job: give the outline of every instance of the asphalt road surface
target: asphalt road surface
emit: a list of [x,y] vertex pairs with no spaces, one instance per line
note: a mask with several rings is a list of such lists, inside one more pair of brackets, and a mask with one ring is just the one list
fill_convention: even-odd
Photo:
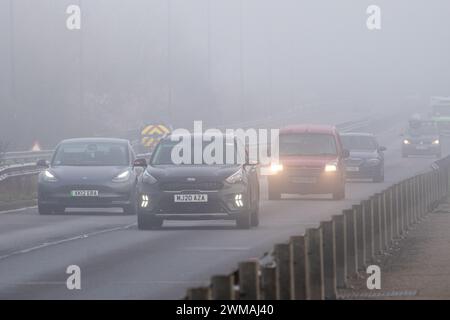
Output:
[[[119,211],[72,211],[63,215],[49,216],[39,216],[35,207],[0,213],[0,299],[178,299],[184,296],[187,287],[208,283],[211,275],[230,272],[236,268],[239,261],[254,257],[260,257],[272,248],[273,244],[286,241],[290,236],[302,234],[307,227],[314,226],[358,202],[404,178],[426,169],[435,159],[431,157],[401,158],[400,147],[399,127],[391,127],[378,134],[380,142],[388,148],[386,155],[386,179],[385,183],[353,182],[346,184],[347,199],[340,201],[329,200],[325,197],[291,197],[278,201],[268,201],[264,181],[262,185],[263,197],[261,205],[261,226],[251,230],[238,230],[234,228],[234,222],[220,221],[165,222],[163,230],[153,231],[137,231],[135,216],[126,216]],[[68,290],[66,286],[66,268],[73,263],[81,268],[81,290]]]

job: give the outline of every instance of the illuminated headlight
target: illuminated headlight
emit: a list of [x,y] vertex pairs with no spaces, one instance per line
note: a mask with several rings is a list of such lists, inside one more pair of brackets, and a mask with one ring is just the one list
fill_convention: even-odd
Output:
[[232,184],[240,182],[243,180],[243,176],[242,169],[240,169],[225,179],[228,183]]
[[53,173],[48,170],[45,170],[43,174],[43,177],[44,181],[51,182],[56,182],[57,180],[57,179]]
[[337,165],[335,164],[327,164],[325,167],[325,172],[336,172],[337,170]]
[[440,143],[439,139],[437,139],[433,141],[432,144],[434,145],[438,145]]
[[283,165],[279,163],[274,163],[272,164],[271,165],[271,172],[272,174],[276,174],[282,171],[283,171]]
[[379,164],[380,162],[380,160],[375,158],[373,159],[369,159],[366,161],[367,165],[371,166],[375,166]]
[[142,195],[141,200],[141,207],[144,208],[148,207],[149,201],[149,196],[147,195]]
[[243,205],[242,194],[236,194],[235,197],[235,203],[236,207],[243,207],[244,203]]
[[402,141],[404,142],[403,143],[406,145],[410,144],[410,141],[406,139]]
[[125,170],[127,171],[122,172],[115,177],[113,178],[113,182],[124,182],[128,181],[131,175],[129,170]]
[[155,184],[157,181],[157,179],[152,176],[146,169],[143,174],[143,182],[147,184]]

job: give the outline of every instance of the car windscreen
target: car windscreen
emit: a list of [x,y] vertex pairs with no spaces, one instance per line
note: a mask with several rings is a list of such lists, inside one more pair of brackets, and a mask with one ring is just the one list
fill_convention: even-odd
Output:
[[[184,165],[230,165],[241,164],[245,162],[245,148],[238,148],[236,142],[229,142],[224,139],[220,143],[216,143],[209,141],[199,141],[197,145],[202,146],[197,150],[194,144],[194,138],[192,140],[181,148],[181,142],[168,139],[163,141],[156,147],[151,160],[151,165],[175,165],[179,164]],[[183,159],[181,163],[179,159]]]
[[369,136],[365,136],[349,135],[347,136],[343,135],[342,134],[341,139],[344,149],[351,150],[357,150],[372,151],[376,150],[378,146],[374,137]]
[[330,134],[310,133],[302,133],[300,134],[281,134],[279,138],[279,152],[280,156],[320,156],[324,155],[335,156],[337,155],[337,148],[334,136]]
[[125,143],[102,142],[71,142],[61,144],[58,148],[53,159],[52,164],[54,166],[125,166],[129,165],[129,156],[128,147]]
[[407,133],[412,136],[434,135],[438,135],[438,128],[434,125],[419,125],[421,126],[409,127]]

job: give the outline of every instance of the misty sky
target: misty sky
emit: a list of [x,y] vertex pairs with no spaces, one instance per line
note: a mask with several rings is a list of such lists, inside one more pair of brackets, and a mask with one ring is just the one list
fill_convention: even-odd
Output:
[[[450,95],[450,21],[448,17],[450,2],[446,0],[339,0],[27,0],[0,0],[0,139],[11,141],[17,148],[27,148],[35,138],[52,147],[61,138],[98,134],[112,135],[136,128],[146,122],[164,121],[179,126],[191,127],[193,120],[203,120],[212,126],[270,116],[307,103],[331,102],[335,109],[345,108],[348,103],[368,111],[375,106],[382,112],[389,112],[391,105],[383,110],[383,105],[409,95],[418,95],[427,99],[429,95]],[[82,31],[66,30],[66,9],[69,4],[80,4],[82,11]],[[371,4],[380,5],[382,12],[382,30],[370,32],[366,26],[366,8]]]

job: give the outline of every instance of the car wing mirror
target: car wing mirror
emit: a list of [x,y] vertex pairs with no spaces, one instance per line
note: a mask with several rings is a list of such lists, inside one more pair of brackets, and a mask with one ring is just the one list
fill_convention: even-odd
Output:
[[381,146],[377,149],[381,152],[385,151],[388,149],[384,146]]
[[48,168],[49,165],[47,160],[43,159],[41,159],[36,162],[36,166],[42,168]]
[[349,158],[350,156],[350,151],[346,149],[345,148],[342,152],[342,157],[345,158]]
[[133,166],[134,167],[139,167],[146,168],[147,166],[147,160],[143,158],[139,158],[135,160],[134,159]]

